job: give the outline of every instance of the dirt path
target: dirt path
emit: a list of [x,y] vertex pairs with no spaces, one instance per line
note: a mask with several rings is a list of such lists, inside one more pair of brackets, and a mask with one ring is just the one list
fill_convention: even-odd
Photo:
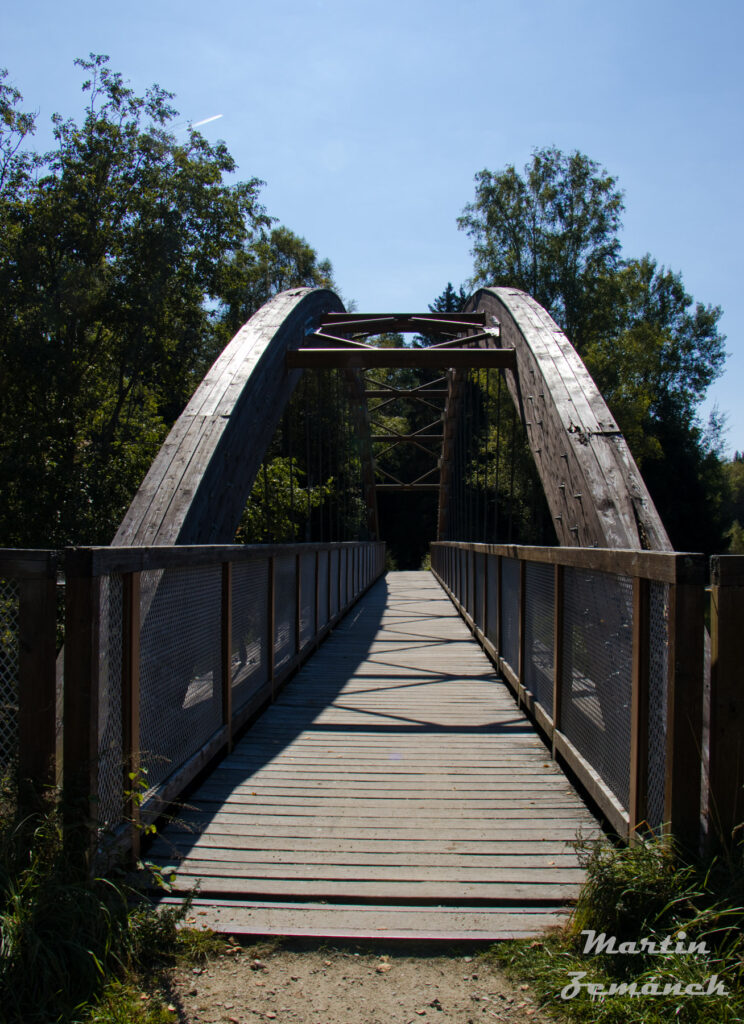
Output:
[[260,1021],[275,1021],[279,1024],[470,1024],[531,1021],[547,1024],[550,1019],[538,1010],[527,985],[514,987],[499,970],[476,953],[438,954],[430,950],[370,949],[352,945],[345,947],[307,947],[295,943],[278,946],[231,947],[235,951],[223,953],[202,967],[180,967],[170,972],[167,996],[174,1018],[186,1024],[250,1024]]

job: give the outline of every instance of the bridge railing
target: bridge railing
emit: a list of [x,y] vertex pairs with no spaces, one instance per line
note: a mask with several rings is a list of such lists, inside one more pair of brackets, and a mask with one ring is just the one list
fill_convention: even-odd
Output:
[[[20,778],[63,782],[67,807],[99,832],[123,832],[136,843],[141,823],[152,820],[220,750],[231,747],[233,734],[265,703],[312,652],[361,594],[384,570],[384,544],[354,542],[286,545],[73,548],[63,553],[0,551],[0,684],[2,688],[0,751],[9,765],[20,755]],[[56,575],[63,566],[65,585],[64,649],[55,685]],[[61,758],[57,749],[61,724]]]
[[432,568],[480,642],[515,693],[551,743],[553,752],[571,768],[620,836],[629,837],[644,824],[656,829],[665,823],[679,838],[696,846],[700,840],[704,683],[704,603],[707,566],[702,555],[574,548],[537,548],[452,542],[432,545]]
[[64,666],[64,790],[89,802],[100,828],[115,829],[122,820],[153,820],[222,748],[230,749],[233,733],[270,699],[384,568],[384,545],[371,543],[330,543],[322,544],[84,549],[66,552],[67,608]]
[[59,561],[57,551],[15,550],[0,550],[0,772],[15,770],[21,780],[33,780],[37,787],[53,785],[56,778],[55,670],[57,631],[57,577]]

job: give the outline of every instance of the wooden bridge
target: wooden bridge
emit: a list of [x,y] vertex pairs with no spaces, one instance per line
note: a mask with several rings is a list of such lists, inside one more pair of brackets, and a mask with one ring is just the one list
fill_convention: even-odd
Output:
[[225,930],[311,934],[489,938],[533,932],[550,923],[576,893],[583,873],[570,845],[580,831],[588,837],[598,834],[596,821],[556,765],[436,581],[429,573],[397,572],[376,583],[326,643],[188,801],[188,806],[150,852],[164,869],[175,871],[175,886],[187,890],[199,882],[198,908],[206,913],[206,923]]
[[[169,435],[109,548],[0,552],[0,752],[5,762],[18,758],[22,798],[33,801],[40,785],[62,781],[72,824],[86,824],[80,855],[94,861],[124,847],[139,849],[142,831],[186,794],[185,804],[145,853],[175,877],[174,900],[198,882],[197,920],[242,932],[488,939],[533,933],[562,916],[583,878],[572,840],[608,829],[626,841],[664,828],[694,850],[729,835],[742,816],[741,664],[744,560],[674,552],[616,423],[566,337],[532,299],[511,289],[483,289],[460,315],[351,314],[327,291],[302,289],[277,296],[251,319],[218,359]],[[305,543],[235,545],[232,540],[266,451],[300,382],[305,390]],[[558,547],[505,544],[499,494],[501,412],[493,431],[487,417],[503,383],[520,426],[544,491]],[[386,573],[376,498],[386,491],[438,494],[438,539],[431,547],[431,572]],[[349,513],[339,486],[334,510],[312,516],[311,468],[322,483],[335,444],[358,473],[363,515]],[[377,410],[401,400],[419,404],[437,418],[404,432],[374,425]],[[411,481],[385,469],[384,453],[403,444],[434,454],[432,468]],[[306,381],[330,366],[345,412],[319,410]],[[367,339],[388,330],[429,334],[427,347],[376,348]],[[379,367],[440,370],[417,381],[364,374]],[[64,579],[64,653],[56,657],[58,585]],[[294,462],[289,432],[289,521],[296,530]],[[704,614],[707,584],[711,585],[711,643],[706,673]],[[355,516],[360,536],[348,539],[340,528]],[[315,442],[306,427],[313,406],[318,426]]]

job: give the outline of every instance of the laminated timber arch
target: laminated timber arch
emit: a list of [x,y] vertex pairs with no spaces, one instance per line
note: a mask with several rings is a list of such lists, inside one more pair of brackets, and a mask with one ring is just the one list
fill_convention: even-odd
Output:
[[112,543],[117,546],[231,543],[259,467],[287,403],[299,379],[300,371],[285,371],[285,353],[300,346],[325,313],[343,311],[343,304],[333,292],[322,289],[300,288],[282,292],[265,304],[239,331],[216,360],[170,432],[139,489]]
[[[668,536],[629,449],[607,405],[575,349],[549,314],[529,295],[512,287],[481,288],[469,299],[465,310],[485,312],[487,324],[500,324],[499,334],[492,343],[516,352],[516,372],[506,371],[505,380],[524,426],[561,546],[673,550]],[[440,505],[440,537],[446,514],[446,488],[443,483]]]
[[[231,543],[254,479],[302,369],[336,366],[344,371],[365,450],[365,494],[372,524],[376,504],[366,403],[358,372],[364,366],[422,365],[451,368],[441,461],[439,537],[446,538],[450,462],[460,387],[467,366],[504,366],[508,389],[523,422],[561,545],[671,551],[671,544],[626,443],[602,397],[577,353],[547,312],[527,294],[512,288],[484,288],[472,295],[467,307],[486,329],[464,322],[439,327],[453,337],[428,349],[380,350],[354,339],[388,329],[419,331],[433,316],[346,314],[339,298],[329,290],[302,288],[280,293],[259,310],[237,334],[215,362],[167,437],[114,538],[113,545],[148,545]],[[332,350],[315,347],[331,340]]]

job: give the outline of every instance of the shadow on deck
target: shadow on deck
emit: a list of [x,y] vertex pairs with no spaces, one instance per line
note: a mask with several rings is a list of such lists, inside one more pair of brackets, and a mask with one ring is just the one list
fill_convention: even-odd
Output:
[[191,798],[179,821],[165,828],[148,855],[176,877],[173,900],[198,885],[198,921],[224,932],[349,937],[493,939],[534,934],[557,921],[577,894],[583,875],[572,844],[577,834],[598,835],[598,825],[544,746],[433,576],[427,573],[391,573],[372,588]]

